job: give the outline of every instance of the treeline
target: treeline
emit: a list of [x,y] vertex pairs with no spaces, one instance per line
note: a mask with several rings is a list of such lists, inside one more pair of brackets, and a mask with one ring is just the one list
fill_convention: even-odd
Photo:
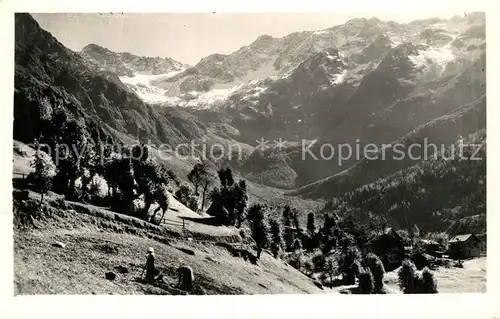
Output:
[[[42,195],[50,190],[63,195],[66,199],[110,207],[111,209],[146,220],[157,223],[162,219],[155,218],[161,209],[165,215],[169,200],[167,192],[170,183],[179,183],[174,173],[156,162],[149,153],[149,148],[145,145],[136,145],[132,147],[128,147],[116,141],[102,130],[96,122],[75,118],[62,108],[55,108],[51,119],[42,120],[39,138],[34,143],[35,157],[32,163],[34,170],[27,178]],[[106,194],[102,194],[103,180],[108,185]],[[140,208],[134,203],[138,199],[142,199],[144,205]],[[157,204],[158,208],[150,215],[149,210],[153,204]]]
[[[458,143],[436,158],[432,158],[419,164],[358,188],[328,202],[325,207],[325,211],[350,213],[362,220],[369,220],[375,218],[381,219],[397,228],[408,228],[417,223],[425,231],[443,231],[447,229],[464,233],[471,232],[486,232],[486,132],[482,130],[466,138],[461,142],[463,147]],[[456,226],[450,227],[461,219],[460,227]],[[465,224],[470,221],[470,228]]]

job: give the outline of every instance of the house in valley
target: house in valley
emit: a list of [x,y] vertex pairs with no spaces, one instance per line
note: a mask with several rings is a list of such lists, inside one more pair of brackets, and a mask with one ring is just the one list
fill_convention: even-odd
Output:
[[401,236],[392,228],[386,228],[384,232],[373,238],[366,244],[362,248],[362,252],[366,254],[367,253],[371,252],[375,254],[380,258],[384,265],[387,270],[392,270],[398,267],[402,262],[405,256],[404,242]]
[[449,240],[449,248],[448,253],[450,258],[459,259],[464,259],[476,257],[479,257],[483,246],[481,240],[474,234],[465,234],[461,235],[457,235],[453,237]]

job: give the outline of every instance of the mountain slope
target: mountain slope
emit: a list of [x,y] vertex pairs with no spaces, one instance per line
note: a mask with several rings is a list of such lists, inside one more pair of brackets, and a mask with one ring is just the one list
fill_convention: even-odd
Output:
[[417,164],[375,180],[335,198],[326,206],[326,211],[332,211],[342,214],[353,214],[363,219],[377,218],[389,223],[395,227],[409,229],[416,223],[422,231],[445,231],[448,227],[451,234],[472,232],[481,233],[486,232],[486,133],[484,129],[466,136],[459,142],[450,146],[434,156]]
[[[169,111],[164,109],[159,110],[145,103],[135,95],[129,92],[127,88],[114,73],[89,69],[80,55],[66,48],[47,32],[41,29],[37,22],[28,14],[15,14],[15,27],[15,91],[14,138],[29,143],[37,136],[39,129],[38,124],[42,116],[50,117],[54,107],[62,107],[81,117],[91,118],[98,122],[103,129],[145,139],[150,139],[156,143],[168,141],[173,144],[188,140],[176,123],[171,123]],[[191,122],[193,132],[204,130],[204,126],[199,122]]]
[[89,44],[81,50],[80,55],[85,58],[85,61],[91,66],[115,73],[119,76],[129,76],[131,77],[138,73],[157,75],[173,72],[179,72],[187,67],[181,63],[170,58],[150,57],[145,57],[137,56],[127,52],[116,53],[98,45],[94,44]]
[[[152,294],[177,295],[186,293],[176,288],[178,281],[176,268],[186,265],[192,267],[195,278],[195,294],[259,294],[282,293],[320,293],[324,292],[313,284],[312,280],[292,267],[264,252],[257,266],[239,257],[232,256],[226,246],[217,244],[218,241],[226,241],[225,235],[219,237],[212,234],[203,238],[197,235],[192,242],[183,237],[181,229],[172,232],[171,220],[161,226],[151,225],[135,218],[104,210],[94,206],[63,201],[68,208],[63,208],[54,198],[46,199],[38,213],[42,218],[33,221],[38,229],[27,231],[19,221],[22,214],[29,214],[32,207],[38,207],[39,197],[31,192],[29,200],[14,200],[14,224],[16,228],[14,239],[14,251],[15,271],[14,276],[15,294]],[[150,285],[143,282],[141,276],[148,247],[154,247],[156,256],[155,265],[164,276],[162,285]],[[112,281],[105,278],[106,272],[114,272],[117,278]],[[239,235],[231,237],[237,247],[241,246]],[[64,242],[65,248],[53,247],[55,242]],[[197,226],[202,232],[205,225],[201,224]],[[245,248],[251,251],[251,245],[244,244]],[[120,273],[119,268],[127,270]]]

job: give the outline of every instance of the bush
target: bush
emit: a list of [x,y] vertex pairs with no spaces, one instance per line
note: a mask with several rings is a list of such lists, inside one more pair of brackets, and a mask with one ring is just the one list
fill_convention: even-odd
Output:
[[309,260],[307,260],[304,264],[304,266],[305,274],[309,276],[312,274],[313,270],[314,267],[312,262]]
[[414,264],[409,259],[405,259],[402,264],[401,268],[398,272],[398,280],[399,286],[403,293],[408,294],[415,293],[416,280],[417,276],[417,270]]
[[422,283],[423,293],[436,293],[438,292],[437,287],[437,282],[434,275],[428,268],[424,268],[423,272],[422,273]]
[[366,268],[366,270],[361,272],[359,276],[359,286],[361,293],[366,294],[371,294],[374,290],[374,283],[373,276],[370,270]]
[[374,292],[379,293],[383,291],[383,279],[385,271],[383,264],[378,256],[372,253],[368,253],[363,260],[363,266],[371,271],[374,279]]
[[303,257],[301,252],[298,251],[292,254],[290,259],[288,262],[289,265],[298,270],[299,270],[300,272],[304,265],[304,262]]
[[428,268],[424,268],[421,276],[417,271],[415,265],[409,260],[405,260],[398,274],[399,280],[399,284],[401,288],[405,294],[418,293],[437,293],[437,282],[434,275]]
[[324,270],[326,261],[325,257],[322,253],[318,253],[314,255],[312,259],[312,262],[314,266],[315,271],[320,271]]

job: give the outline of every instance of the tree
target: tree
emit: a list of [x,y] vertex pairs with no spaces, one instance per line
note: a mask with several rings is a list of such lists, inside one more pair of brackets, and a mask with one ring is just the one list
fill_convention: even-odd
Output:
[[276,259],[282,246],[282,240],[281,229],[279,224],[275,219],[271,219],[269,222],[271,234],[271,252]]
[[245,180],[239,180],[238,183],[234,183],[231,170],[229,168],[225,169],[221,169],[218,173],[221,185],[221,189],[214,188],[209,195],[212,200],[212,204],[208,212],[210,214],[217,217],[223,225],[236,225],[237,228],[241,227],[242,222],[245,220],[245,211],[248,198]]
[[333,283],[333,277],[338,275],[338,266],[339,268],[338,261],[338,260],[332,256],[330,256],[330,257],[326,259],[325,266],[324,265],[325,271],[325,273],[328,274],[328,275],[330,279],[330,283]]
[[292,222],[291,217],[291,209],[289,205],[285,205],[284,207],[283,214],[282,219],[283,217],[283,225],[286,227],[290,227]]
[[250,224],[251,233],[257,247],[257,259],[259,259],[262,251],[268,244],[267,228],[264,222],[264,217],[265,219],[264,213],[265,207],[258,204],[254,204],[249,208],[248,215],[248,220]]
[[224,188],[231,187],[234,183],[233,175],[231,169],[229,168],[223,168],[218,171],[218,174],[221,185],[221,187]]
[[167,185],[165,184],[160,184],[160,185],[156,190],[154,197],[156,201],[158,204],[158,206],[153,213],[150,220],[151,222],[155,223],[155,218],[158,211],[162,210],[162,214],[161,216],[156,223],[159,224],[163,221],[165,213],[167,212],[169,205],[169,198],[168,194]]
[[323,227],[321,230],[323,234],[323,236],[327,237],[335,226],[335,219],[327,214],[325,212],[324,217],[324,222]]
[[233,208],[233,212],[235,216],[236,227],[239,228],[246,217],[244,216],[246,205],[248,198],[247,193],[246,184],[245,180],[241,180],[236,184],[234,185],[231,192],[232,194],[234,206]]
[[53,122],[52,136],[50,139],[52,150],[57,150],[52,152],[53,159],[57,166],[57,172],[54,178],[54,187],[56,191],[63,194],[68,198],[74,198],[76,181],[79,177],[83,176],[85,172],[89,154],[88,147],[90,140],[83,120],[68,119],[66,114],[64,112],[54,115]]
[[175,192],[175,196],[179,202],[186,206],[189,204],[193,195],[190,188],[186,185],[181,185],[179,189]]
[[360,260],[361,254],[356,246],[350,245],[346,245],[342,248],[341,257],[339,261],[340,269],[342,273],[348,284],[354,284],[356,276],[359,271],[358,266]]
[[33,183],[35,190],[39,192],[41,195],[40,205],[42,203],[44,195],[51,189],[52,185],[52,178],[55,173],[55,166],[52,161],[48,154],[40,150],[40,145],[37,139],[35,142],[35,152],[34,157],[30,164],[34,171],[30,173],[28,177]]
[[206,179],[206,177],[208,174],[206,166],[204,163],[196,163],[188,175],[188,180],[192,182],[194,186],[195,191],[195,195],[199,195],[198,191],[199,187],[203,185],[203,183]]
[[115,176],[117,185],[120,192],[120,205],[122,210],[127,214],[132,215],[133,211],[133,202],[135,198],[134,187],[135,180],[134,179],[134,174],[130,157],[122,157],[116,161],[116,169],[117,175]]
[[299,214],[297,209],[295,208],[294,207],[291,211],[291,216],[292,222],[293,224],[296,229],[300,229]]
[[206,197],[209,187],[212,185],[213,181],[213,176],[211,175],[207,172],[206,176],[205,174],[201,182],[202,192],[202,200],[200,209],[201,209],[202,212],[204,210]]
[[313,214],[312,212],[308,214],[307,219],[307,229],[311,238],[314,236],[316,229],[315,223],[315,219],[314,212]]

